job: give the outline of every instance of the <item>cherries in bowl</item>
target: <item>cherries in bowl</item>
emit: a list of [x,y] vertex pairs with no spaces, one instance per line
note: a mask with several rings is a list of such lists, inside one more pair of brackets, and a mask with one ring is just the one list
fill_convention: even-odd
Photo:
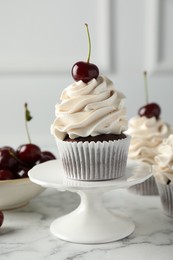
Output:
[[[11,147],[1,147],[0,150],[0,210],[12,209],[26,205],[29,201],[41,193],[44,189],[44,188],[30,181],[28,177],[28,171],[33,167],[39,163],[45,162],[49,160],[55,159],[55,156],[49,151],[42,151],[39,147],[33,144],[26,144],[19,146],[16,150]],[[29,152],[25,154],[26,150],[29,149]],[[35,147],[38,147],[36,150],[35,151]]]
[[[16,149],[10,146],[6,146],[0,147],[0,210],[12,209],[26,205],[29,201],[41,193],[44,189],[44,188],[30,181],[28,177],[28,171],[33,167],[39,163],[43,163],[49,160],[57,159],[52,152],[43,150],[37,145],[31,142],[28,129],[27,131],[29,142],[18,146]],[[25,105],[25,111],[28,117],[26,121],[32,118],[26,104]]]
[[[28,177],[27,172],[34,166],[40,163],[46,162],[47,161],[56,159],[56,158],[52,152],[48,151],[41,151],[41,149],[37,145],[28,143],[30,144],[24,144],[19,146],[16,150],[11,147],[1,147],[0,150],[0,181],[11,180],[27,177]],[[21,171],[25,172],[25,174],[21,174]]]

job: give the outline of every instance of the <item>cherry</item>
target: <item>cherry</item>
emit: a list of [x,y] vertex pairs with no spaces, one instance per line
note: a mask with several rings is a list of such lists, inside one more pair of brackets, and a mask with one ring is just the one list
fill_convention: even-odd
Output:
[[15,178],[15,174],[11,171],[7,169],[1,169],[0,172],[0,180],[10,180]]
[[47,161],[56,159],[56,158],[51,152],[47,151],[43,151],[41,154],[41,156],[40,160],[37,161],[36,164],[39,164]]
[[12,170],[16,168],[18,163],[17,164],[17,160],[15,158],[16,154],[13,148],[9,147],[3,147],[1,148],[0,149],[0,169],[8,169]]
[[13,153],[15,153],[15,150],[10,146],[4,146],[0,148],[1,149],[8,150]]
[[41,151],[39,147],[37,145],[33,144],[24,144],[20,146],[19,146],[16,152],[17,156],[19,159],[20,160],[25,163],[30,165],[34,165],[36,162],[37,161],[41,158]]
[[53,155],[55,154],[53,154],[49,151],[42,151],[42,155],[43,155],[48,157],[52,160],[57,158]]
[[97,66],[94,64],[86,62],[80,61],[76,63],[75,63],[72,68],[72,74],[75,81],[77,81],[81,80],[85,83],[87,83],[94,78],[96,79],[97,78],[99,74],[99,70]]
[[158,120],[160,116],[161,112],[161,110],[160,106],[156,103],[148,103],[148,90],[147,77],[147,73],[148,72],[144,71],[144,77],[145,89],[146,105],[142,106],[138,111],[138,115],[142,117],[143,116],[147,116],[145,117],[150,118],[154,117]]
[[4,216],[2,211],[0,211],[0,228],[2,225],[4,220]]
[[138,110],[138,115],[142,117],[142,116],[146,116],[148,118],[154,117],[158,120],[160,116],[161,112],[161,110],[160,106],[156,103],[148,103],[148,104],[142,107]]
[[97,66],[94,64],[90,63],[91,49],[91,45],[90,36],[87,23],[85,24],[87,32],[88,40],[88,47],[89,45],[88,52],[88,57],[87,62],[81,61],[78,62],[73,65],[71,72],[74,79],[76,81],[82,80],[85,83],[87,83],[94,78],[96,79],[97,78],[99,74],[99,70]]

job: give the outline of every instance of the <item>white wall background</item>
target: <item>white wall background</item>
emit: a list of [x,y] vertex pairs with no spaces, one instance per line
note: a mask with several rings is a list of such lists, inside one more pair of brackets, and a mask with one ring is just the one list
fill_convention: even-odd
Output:
[[150,100],[159,103],[162,108],[162,119],[173,124],[173,37],[172,29],[173,25],[173,0],[95,0],[91,1],[85,0],[0,0],[0,146],[7,145],[17,146],[22,143],[27,142],[24,126],[24,114],[23,103],[28,102],[33,118],[29,125],[32,141],[41,145],[48,146],[54,144],[53,138],[50,134],[50,126],[54,118],[54,105],[59,99],[61,91],[68,85],[73,82],[71,75],[71,67],[76,61],[86,60],[87,52],[87,38],[84,25],[86,21],[89,25],[92,43],[92,53],[91,62],[97,64],[101,72],[107,74],[114,82],[117,88],[125,93],[127,98],[126,103],[129,117],[136,115],[138,108],[144,104],[143,71],[148,69],[149,92]]

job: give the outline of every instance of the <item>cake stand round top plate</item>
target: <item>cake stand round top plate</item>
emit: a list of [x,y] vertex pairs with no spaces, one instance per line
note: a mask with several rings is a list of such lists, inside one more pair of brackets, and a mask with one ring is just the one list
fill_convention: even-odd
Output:
[[52,160],[33,167],[29,172],[29,178],[34,182],[44,187],[48,187],[55,188],[61,190],[67,190],[74,191],[81,190],[100,189],[109,190],[113,189],[130,187],[131,186],[144,181],[150,177],[152,173],[151,172],[151,167],[147,164],[139,162],[133,161],[127,161],[126,171],[124,176],[113,180],[101,181],[79,181],[66,178],[61,161],[58,159],[56,160]]

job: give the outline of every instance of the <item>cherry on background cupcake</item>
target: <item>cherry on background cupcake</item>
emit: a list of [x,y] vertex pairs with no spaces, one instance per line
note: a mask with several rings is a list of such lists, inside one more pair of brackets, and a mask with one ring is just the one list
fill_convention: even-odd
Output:
[[[145,70],[143,74],[144,76],[144,81],[146,104],[138,109],[138,116],[131,118],[129,121],[128,133],[131,135],[131,141],[128,155],[129,159],[134,160],[138,160],[148,164],[152,166],[154,163],[154,158],[157,152],[158,147],[160,144],[162,139],[169,135],[169,126],[160,119],[161,112],[161,108],[157,103],[153,102],[149,102],[148,87],[147,77],[147,73]],[[142,183],[132,186],[128,190],[136,194],[141,195],[158,195],[158,191],[157,186],[155,180],[153,176]]]
[[142,116],[146,116],[148,118],[154,117],[158,120],[160,118],[161,110],[160,106],[156,103],[152,102],[153,103],[149,103],[148,98],[148,88],[147,77],[147,73],[148,72],[144,71],[144,82],[145,90],[146,104],[144,106],[140,107],[138,111],[138,115],[142,117]]

